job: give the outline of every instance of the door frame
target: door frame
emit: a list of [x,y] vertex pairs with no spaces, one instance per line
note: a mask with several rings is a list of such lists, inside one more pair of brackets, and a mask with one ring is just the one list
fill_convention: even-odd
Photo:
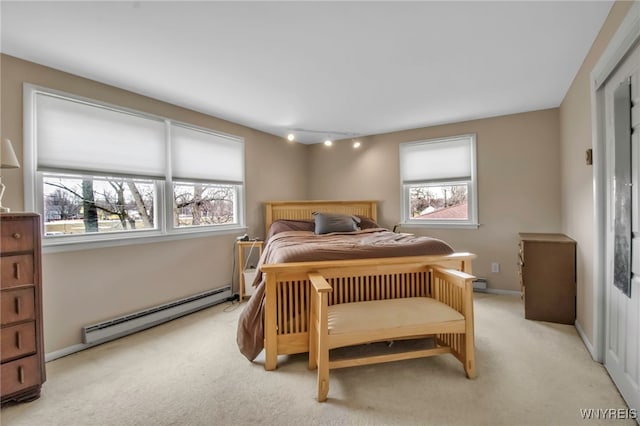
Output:
[[593,328],[594,332],[592,344],[587,344],[594,359],[599,362],[604,362],[606,338],[605,322],[606,304],[605,260],[606,248],[606,192],[607,188],[606,163],[605,153],[606,147],[606,133],[604,100],[604,86],[608,79],[640,40],[640,1],[636,0],[628,11],[623,21],[593,69],[590,76],[591,92],[593,168],[594,220],[594,253],[593,274],[594,278],[593,289]]

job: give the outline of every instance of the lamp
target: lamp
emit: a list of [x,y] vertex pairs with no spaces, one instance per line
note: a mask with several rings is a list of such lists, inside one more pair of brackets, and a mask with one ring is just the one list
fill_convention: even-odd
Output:
[[[16,156],[12,145],[10,139],[3,139],[2,141],[0,155],[0,169],[4,169],[19,168],[20,165]],[[0,212],[9,212],[10,209],[2,206],[2,200],[6,187],[2,182],[0,177]]]

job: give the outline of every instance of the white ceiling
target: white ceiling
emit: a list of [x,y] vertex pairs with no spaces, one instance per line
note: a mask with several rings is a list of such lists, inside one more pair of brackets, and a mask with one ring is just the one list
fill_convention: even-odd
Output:
[[299,142],[309,143],[388,132],[559,106],[611,7],[611,1],[527,2],[187,2],[181,1],[141,2],[15,2],[1,1],[1,52],[229,120],[282,137],[295,128]]

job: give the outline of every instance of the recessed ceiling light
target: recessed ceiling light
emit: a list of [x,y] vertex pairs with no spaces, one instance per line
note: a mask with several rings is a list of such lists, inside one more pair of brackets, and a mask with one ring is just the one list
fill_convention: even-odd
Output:
[[325,140],[324,143],[324,145],[329,146],[333,145],[332,144],[332,141],[330,140]]
[[288,141],[294,141],[295,139],[295,135],[293,133],[289,133],[287,136]]
[[358,141],[355,141],[353,144],[353,148],[359,148],[361,145],[362,144]]

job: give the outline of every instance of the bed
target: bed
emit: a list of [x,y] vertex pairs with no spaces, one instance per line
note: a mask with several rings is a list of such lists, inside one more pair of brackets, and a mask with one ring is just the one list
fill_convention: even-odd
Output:
[[[271,201],[265,203],[265,222],[267,239],[254,284],[256,290],[241,314],[238,325],[237,341],[240,351],[251,361],[265,348],[265,369],[272,370],[277,368],[277,356],[309,352],[310,305],[311,295],[309,273],[320,272],[333,288],[329,301],[329,305],[356,301],[379,300],[402,297],[427,296],[431,294],[432,281],[431,272],[434,267],[453,269],[470,274],[475,255],[464,252],[453,252],[451,248],[442,250],[422,249],[411,245],[426,239],[408,234],[397,234],[377,226],[377,203],[373,201]],[[312,221],[316,212],[352,215],[374,224],[373,227],[354,232],[330,233],[323,237],[329,239],[326,251],[307,250],[306,237],[315,238],[301,231],[287,231],[274,235],[270,232],[275,224],[284,222],[303,223]],[[453,355],[462,354],[464,342],[454,336],[442,336],[441,341],[451,346]],[[377,246],[390,245],[393,251],[376,251],[367,246],[365,255],[360,256],[355,248],[365,245],[362,241],[352,242],[359,239]],[[346,256],[334,254],[335,245],[347,244]],[[465,295],[452,293],[448,295],[454,303]],[[281,255],[288,250],[294,252],[294,256]]]

